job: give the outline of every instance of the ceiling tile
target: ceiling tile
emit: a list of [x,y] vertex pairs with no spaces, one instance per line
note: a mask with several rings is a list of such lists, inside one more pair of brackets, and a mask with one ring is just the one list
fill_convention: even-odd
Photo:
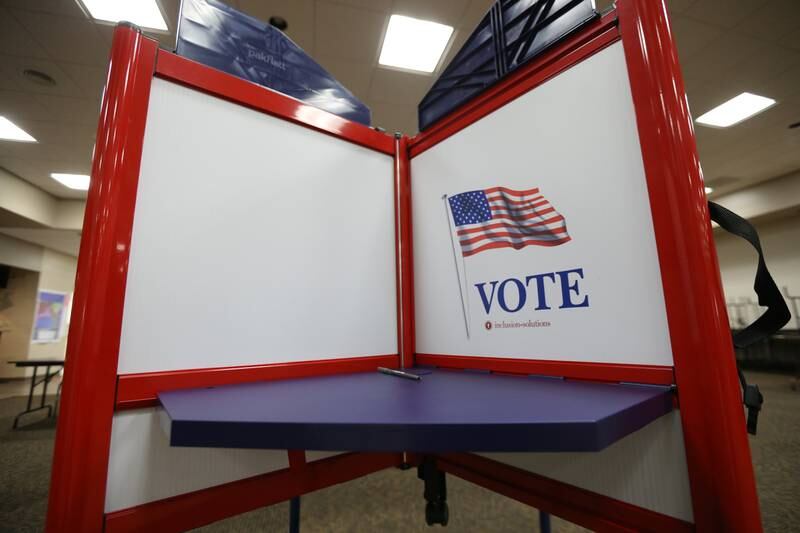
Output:
[[367,105],[372,109],[373,126],[381,127],[390,133],[398,131],[408,135],[412,135],[418,131],[417,122],[416,107],[409,105],[401,105],[382,102],[367,101]]
[[[69,122],[44,121],[35,121],[28,124],[32,131],[36,132],[35,137],[40,141],[39,145],[32,146],[43,146],[42,152],[38,155],[44,159],[50,158],[46,150],[52,146],[68,146],[80,150],[84,150],[93,144],[96,132],[97,122],[91,123],[88,121],[68,123]],[[84,153],[78,154],[81,159],[85,157]]]
[[17,125],[27,130],[29,121],[46,120],[50,119],[50,114],[48,110],[30,94],[24,92],[4,90],[0,92],[0,115],[6,116],[10,120],[14,121]]
[[[11,88],[33,94],[51,94],[67,96],[83,96],[83,91],[57,63],[49,60],[25,57],[0,55],[0,71],[6,79],[6,84]],[[53,86],[41,85],[25,77],[23,73],[26,69],[37,70],[52,77],[57,83]]]
[[239,10],[266,23],[271,16],[279,16],[285,19],[288,24],[286,34],[297,44],[306,51],[313,51],[314,41],[314,11],[315,7],[314,0],[270,0],[266,1],[256,0],[239,0]]
[[775,98],[780,102],[792,97],[800,96],[800,65],[797,65],[768,80],[755,80],[754,87]]
[[767,0],[698,0],[682,12],[686,16],[705,22],[728,28],[732,28],[749,17],[755,14],[766,5]]
[[[11,65],[4,63],[4,57],[0,56],[0,90],[5,90],[22,91],[21,81],[19,76],[15,69]],[[11,56],[4,56],[9,57]]]
[[476,27],[488,12],[494,2],[490,0],[472,0],[465,11],[459,24],[459,26],[469,29],[468,34]]
[[[339,0],[329,1],[317,0],[318,7],[322,4],[334,4],[338,3],[369,10],[387,13],[391,10],[393,0]],[[241,2],[244,0],[238,0]]]
[[669,13],[681,13],[686,11],[690,7],[697,1],[703,1],[701,0],[666,0],[667,6]]
[[313,58],[337,80],[341,83],[358,98],[363,101],[367,98],[371,81],[375,68],[371,65],[367,63],[359,63],[332,58],[328,57],[323,54]]
[[42,104],[49,112],[52,119],[57,121],[71,124],[78,123],[93,125],[97,125],[100,106],[99,94],[97,99],[63,97],[51,95],[35,95],[36,100]]
[[33,11],[37,11],[52,14],[83,18],[86,16],[75,0],[0,0],[0,5]]
[[18,22],[9,9],[0,8],[0,50],[4,54],[28,57],[47,58],[48,56],[44,48],[37,43],[30,35],[26,29]]
[[431,75],[419,74],[378,67],[375,71],[369,93],[369,100],[375,101],[399,104],[410,104],[414,106],[420,101],[434,80]]
[[769,48],[769,44],[763,41],[731,32],[723,32],[721,36],[710,42],[691,56],[682,58],[683,71],[686,77],[698,80],[708,80],[712,81],[719,78],[730,70],[735,68],[744,61],[762,54]]
[[318,2],[316,8],[315,27],[318,35],[315,42],[314,53],[325,54],[332,58],[339,58],[359,62],[375,63],[378,56],[381,36],[388,17],[371,11],[325,2]]
[[689,18],[674,15],[671,19],[671,25],[681,61],[690,58],[699,51],[722,34],[723,30],[715,26]]
[[84,96],[93,97],[100,97],[106,81],[107,67],[100,67],[70,63],[63,62],[59,65],[82,90]]
[[0,166],[34,184],[43,187],[49,184],[46,182],[53,181],[48,177],[47,165],[32,158],[11,156],[2,156],[0,159]]
[[779,45],[796,50],[800,50],[800,29],[791,32],[786,35],[779,40]]
[[470,0],[438,0],[434,2],[427,0],[395,0],[392,9],[392,14],[404,15],[420,19],[446,24],[454,27],[460,24],[462,19],[470,7]]
[[13,12],[15,16],[37,42],[41,44],[52,58],[78,63],[100,66],[105,65],[108,59],[108,43],[103,40],[95,29],[95,24],[86,19],[58,16],[37,12],[20,10]]
[[[797,92],[800,88],[796,83],[791,83],[791,75],[800,65],[800,51],[796,52],[782,49],[774,45],[768,45],[762,52],[743,61],[720,77],[719,82],[744,91],[755,92],[763,88],[767,92],[764,96],[775,98],[781,98]],[[781,83],[784,79],[789,83]],[[776,84],[771,82],[777,80]]]
[[769,2],[737,25],[736,30],[742,33],[770,41],[777,42],[783,37],[795,31],[800,30],[800,0],[770,0]]

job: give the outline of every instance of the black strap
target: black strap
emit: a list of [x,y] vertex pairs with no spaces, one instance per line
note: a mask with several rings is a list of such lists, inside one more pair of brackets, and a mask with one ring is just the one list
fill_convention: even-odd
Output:
[[[733,335],[733,345],[739,348],[743,348],[769,336],[781,329],[790,320],[791,315],[782,295],[767,268],[758,235],[755,229],[748,221],[729,210],[709,200],[710,218],[727,231],[748,241],[758,252],[758,265],[754,285],[759,305],[768,308],[759,318],[742,330]],[[758,415],[763,403],[763,397],[757,385],[747,383],[744,375],[737,362],[737,369],[743,392],[743,402],[748,411],[747,420],[747,432],[756,435]]]

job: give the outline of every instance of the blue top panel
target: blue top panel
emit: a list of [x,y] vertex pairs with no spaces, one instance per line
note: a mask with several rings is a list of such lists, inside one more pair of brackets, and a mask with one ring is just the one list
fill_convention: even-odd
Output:
[[372,372],[255,383],[159,393],[159,398],[171,421],[171,445],[176,446],[330,450],[443,452],[448,451],[598,451],[672,410],[672,394],[667,387],[608,384],[535,377],[513,376],[425,369],[419,382]]
[[233,75],[275,90],[340,116],[370,126],[370,110],[290,39],[278,29],[235,10],[216,0],[183,0],[176,49],[177,54]]
[[592,5],[592,0],[497,0],[422,100],[418,108],[420,130],[424,130],[448,113],[477,95],[575,30],[598,16]]

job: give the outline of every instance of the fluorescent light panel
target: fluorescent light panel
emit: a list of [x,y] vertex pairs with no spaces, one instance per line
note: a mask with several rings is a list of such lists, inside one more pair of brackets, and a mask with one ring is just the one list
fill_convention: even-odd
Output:
[[744,92],[735,97],[714,108],[696,119],[697,122],[704,125],[723,128],[737,124],[767,109],[777,102],[773,99],[745,92]]
[[37,142],[37,140],[25,131],[12,122],[4,116],[0,116],[0,140],[8,140],[22,142]]
[[400,15],[391,15],[380,54],[379,64],[387,66],[429,73],[434,71],[439,62],[453,32],[453,27]]
[[156,0],[78,0],[93,19],[114,23],[126,21],[143,28],[153,29],[163,31],[169,31]]
[[51,173],[51,177],[65,186],[71,189],[80,190],[88,190],[90,180],[90,176],[81,174],[57,173]]

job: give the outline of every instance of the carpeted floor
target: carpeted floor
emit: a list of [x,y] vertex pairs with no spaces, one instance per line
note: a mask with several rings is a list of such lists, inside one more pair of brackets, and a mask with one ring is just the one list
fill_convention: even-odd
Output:
[[[305,496],[302,500],[302,532],[415,532],[432,531],[424,523],[424,502],[421,494],[422,486],[414,470],[404,471],[391,469]],[[765,530],[769,532],[800,531],[800,391],[790,391],[788,376],[750,373],[748,379],[759,384],[765,394],[767,403],[761,417],[758,436],[750,439],[758,482]],[[31,423],[16,431],[11,431],[12,417],[25,406],[25,398],[0,399],[0,532],[37,532],[43,530],[54,430],[54,420],[31,414]],[[450,524],[445,531],[458,532],[538,532],[538,511],[450,476],[448,480],[448,498],[450,509]],[[204,533],[263,532],[286,532],[288,527],[288,504],[284,503],[219,522],[197,530]],[[553,518],[553,531],[559,533],[582,531],[578,526]]]

